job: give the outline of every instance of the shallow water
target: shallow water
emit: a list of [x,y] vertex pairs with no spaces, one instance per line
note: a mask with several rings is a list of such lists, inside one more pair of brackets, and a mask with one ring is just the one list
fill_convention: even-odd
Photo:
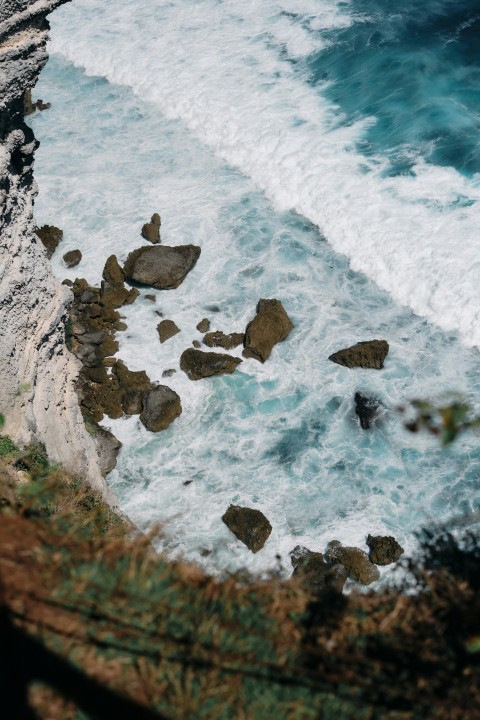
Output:
[[[471,435],[444,451],[431,438],[406,434],[394,407],[411,397],[436,397],[447,389],[462,392],[474,403],[478,393],[478,350],[465,348],[459,339],[474,341],[477,306],[471,307],[464,288],[478,290],[469,257],[476,252],[472,226],[477,214],[475,177],[464,168],[439,167],[422,160],[404,175],[384,172],[390,161],[357,151],[361,120],[328,128],[328,92],[309,88],[305,60],[331,47],[333,33],[349,33],[353,20],[332,4],[320,3],[325,15],[312,16],[319,3],[300,3],[311,22],[307,33],[297,17],[265,10],[252,3],[196,3],[187,16],[185,2],[148,4],[152,24],[163,19],[153,54],[153,38],[137,38],[132,3],[116,3],[117,11],[83,0],[54,14],[52,56],[37,88],[38,95],[53,103],[50,111],[31,119],[40,144],[35,174],[41,191],[35,209],[38,223],[54,222],[65,229],[65,241],[53,264],[58,278],[82,276],[98,284],[105,259],[114,252],[121,259],[141,243],[139,228],[157,209],[162,215],[162,241],[167,244],[194,243],[203,247],[198,265],[176,291],[158,292],[155,305],[142,297],[124,312],[129,330],[120,335],[120,355],[132,370],[145,369],[153,380],[166,382],[182,396],[183,414],[167,431],[153,436],[135,418],[105,422],[124,443],[118,468],[110,477],[123,509],[142,527],[160,521],[165,527],[164,547],[214,569],[243,567],[261,571],[276,564],[277,552],[288,567],[287,553],[297,542],[319,550],[331,539],[363,544],[367,532],[392,532],[408,550],[414,546],[413,532],[422,524],[479,508],[480,449]],[[206,315],[216,330],[242,331],[260,297],[280,297],[296,327],[286,342],[276,347],[266,365],[246,359],[234,375],[191,383],[178,367],[180,353],[200,336],[194,326]],[[260,508],[272,522],[274,532],[263,551],[254,556],[234,539],[219,519],[231,502]],[[373,336],[388,339],[391,349],[383,371],[347,370],[328,361],[329,353]],[[445,333],[396,303],[372,278],[387,288],[391,278],[406,294],[412,286],[439,323],[463,333]],[[353,397],[358,389],[380,399],[385,410],[374,431],[362,431],[355,416]],[[161,346],[156,331],[159,310],[183,331]],[[60,255],[78,246],[84,255],[79,267],[67,272]],[[296,212],[306,205],[322,213],[325,238],[311,221]],[[449,201],[460,185],[475,202],[460,209]],[[445,218],[462,229],[446,240],[432,231],[446,226]],[[223,22],[202,32],[213,13],[223,13]],[[425,194],[441,191],[442,204],[426,203]],[[68,59],[110,78],[87,76]],[[449,279],[440,275],[439,257],[453,274]],[[452,244],[462,241],[462,258],[452,256]],[[96,20],[84,28],[78,20],[82,13]],[[160,376],[167,367],[178,371],[166,381]],[[463,285],[456,287],[454,274],[462,268]],[[117,48],[130,22],[129,42]],[[335,252],[331,245],[349,251],[352,260]],[[182,29],[190,40],[177,48]],[[269,38],[260,31],[268,19]],[[444,311],[452,294],[456,303]],[[111,40],[102,45],[108,27]],[[321,30],[311,31],[314,18]],[[370,277],[351,268],[367,269]],[[360,160],[370,171],[358,170]]]

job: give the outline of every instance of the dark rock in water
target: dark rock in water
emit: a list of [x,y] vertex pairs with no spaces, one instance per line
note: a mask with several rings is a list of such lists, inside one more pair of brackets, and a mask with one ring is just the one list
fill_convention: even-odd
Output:
[[72,287],[74,282],[69,279],[65,279],[62,281],[62,285],[69,286],[67,287]]
[[296,546],[290,553],[291,562],[294,569],[293,575],[300,577],[307,587],[316,592],[322,591],[325,587],[332,587],[341,592],[346,581],[348,574],[344,566],[339,563],[334,564],[330,564],[325,561],[322,553],[311,551],[305,547],[301,546]]
[[102,475],[105,476],[115,468],[117,463],[117,457],[122,444],[113,434],[104,428],[96,424],[94,438],[100,463],[100,467]]
[[75,249],[70,251],[69,251],[63,255],[63,259],[65,263],[68,268],[72,268],[78,265],[82,259],[82,255],[81,250]]
[[361,583],[367,585],[379,579],[381,574],[378,569],[370,560],[366,552],[356,547],[345,547],[338,541],[333,541],[329,542],[325,554],[326,560],[332,564],[339,563],[344,566],[348,574],[348,577]]
[[32,114],[37,110],[42,111],[49,109],[51,107],[51,103],[44,103],[42,99],[38,99],[35,103],[32,99],[32,90],[26,90],[24,94],[24,115],[26,116]]
[[379,406],[377,402],[372,398],[370,398],[358,392],[355,395],[355,411],[360,420],[361,427],[364,429],[369,429],[378,412]]
[[230,350],[244,343],[245,334],[237,333],[226,334],[221,331],[214,331],[206,334],[203,339],[203,343],[209,347],[221,347],[227,350]]
[[201,347],[201,343],[197,340],[193,340],[192,343],[193,347],[197,349],[200,349]]
[[261,511],[244,507],[230,505],[228,509],[222,517],[222,520],[236,537],[241,541],[254,553],[262,549],[272,530],[271,524]]
[[144,397],[142,412],[140,415],[140,420],[147,429],[153,432],[158,432],[167,428],[176,418],[180,416],[182,409],[180,398],[173,390],[166,386],[159,385],[152,388]]
[[144,296],[146,300],[148,300],[151,302],[156,302],[156,296],[153,294],[145,294]]
[[102,275],[103,279],[101,286],[101,300],[103,305],[110,305],[115,309],[127,304],[132,304],[139,294],[139,292],[136,288],[128,289],[124,286],[125,275],[115,255],[111,255],[106,261]]
[[197,325],[196,328],[199,332],[204,333],[208,332],[210,328],[210,322],[207,318],[203,318]]
[[151,222],[143,225],[141,233],[142,237],[153,244],[157,244],[160,243],[160,233],[161,219],[159,213],[152,214]]
[[180,361],[180,367],[188,376],[190,380],[195,380],[219,374],[230,374],[234,372],[238,364],[242,362],[241,359],[224,354],[209,352],[204,352],[193,348],[189,348],[182,353]]
[[160,322],[157,327],[157,330],[159,334],[160,343],[164,344],[163,343],[180,332],[180,330],[176,324],[171,320],[165,319]]
[[142,247],[130,253],[125,264],[124,269],[126,279],[144,285],[150,285],[160,290],[177,288],[197,262],[201,251],[199,247],[192,245],[188,245],[172,247],[156,245],[152,247]]
[[359,367],[377,369],[382,369],[384,365],[384,361],[389,351],[389,346],[386,340],[375,340],[360,342],[353,346],[336,352],[329,357],[329,360],[346,367],[351,368]]
[[36,235],[39,237],[46,250],[47,257],[50,259],[53,255],[57,247],[63,238],[63,231],[55,226],[45,225],[35,230]]
[[170,377],[174,374],[176,373],[176,369],[170,368],[171,369],[167,369],[162,372],[162,377]]
[[122,408],[125,414],[130,415],[141,413],[143,406],[143,402],[147,393],[151,390],[152,384],[148,376],[145,371],[130,371],[127,367],[121,360],[118,360],[112,370],[112,374],[117,380],[121,395],[121,400]]
[[245,348],[243,352],[244,357],[256,359],[263,363],[268,359],[275,344],[285,339],[293,328],[293,325],[290,320],[280,301],[275,299],[261,299],[257,306],[257,315],[247,326],[245,336]]
[[367,545],[370,549],[369,556],[371,562],[380,565],[385,565],[397,562],[404,552],[404,550],[393,536],[373,536],[369,534],[367,537]]

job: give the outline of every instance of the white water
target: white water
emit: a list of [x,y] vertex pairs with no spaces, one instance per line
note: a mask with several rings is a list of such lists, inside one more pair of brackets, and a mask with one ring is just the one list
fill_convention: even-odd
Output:
[[[265,37],[265,26],[297,56],[323,41],[321,35],[306,34],[270,5],[271,19],[253,3],[147,3],[118,2],[111,7],[82,0],[54,14],[52,50],[86,69],[127,85],[125,89],[82,74],[54,55],[41,81],[37,94],[52,102],[52,110],[33,119],[41,143],[35,173],[41,190],[35,212],[39,223],[56,222],[65,229],[65,244],[53,261],[59,278],[81,276],[98,284],[105,259],[113,252],[121,259],[141,243],[139,228],[154,210],[162,212],[162,241],[167,244],[197,243],[203,252],[195,269],[175,292],[157,293],[156,305],[140,297],[125,313],[128,330],[120,336],[120,355],[132,370],[145,369],[151,378],[172,386],[182,397],[183,415],[165,432],[152,436],[135,418],[107,423],[124,444],[118,469],[110,478],[125,511],[141,526],[164,523],[166,548],[217,569],[244,567],[259,571],[273,566],[278,552],[288,567],[287,553],[297,542],[319,550],[332,538],[363,545],[366,532],[392,532],[408,550],[414,546],[413,532],[425,523],[478,508],[480,453],[474,438],[467,437],[445,452],[432,439],[405,434],[394,407],[412,397],[435,397],[444,390],[459,390],[472,400],[478,392],[478,351],[463,349],[456,336],[446,335],[391,301],[371,280],[350,270],[348,262],[329,247],[313,225],[289,210],[296,207],[320,224],[331,244],[347,251],[353,267],[363,267],[381,284],[395,283],[392,296],[416,287],[413,297],[425,304],[445,327],[456,327],[463,302],[463,339],[473,325],[476,305],[465,300],[475,286],[464,259],[447,258],[446,226],[462,225],[454,240],[469,236],[477,206],[445,209],[452,196],[446,185],[471,193],[473,185],[449,170],[419,167],[417,177],[381,179],[376,170],[363,175],[351,143],[360,128],[325,131],[333,117],[326,106],[278,55],[278,44]],[[181,352],[200,336],[194,327],[205,315],[224,332],[241,331],[252,316],[258,297],[280,297],[296,328],[265,365],[246,359],[234,375],[193,383],[180,371],[163,381],[162,370],[177,367]],[[219,519],[231,502],[260,508],[275,528],[264,550],[254,556],[235,540]],[[329,353],[359,340],[385,336],[392,346],[384,371],[350,371],[328,362]],[[372,433],[361,430],[353,413],[354,391],[370,392],[386,406],[383,420]],[[180,326],[183,332],[160,347],[156,331],[158,309]],[[77,246],[84,255],[80,267],[66,272],[60,255]],[[441,263],[465,282],[455,289],[455,303],[446,303],[454,281],[443,287]],[[324,4],[318,27],[349,21],[334,12],[334,4]],[[442,197],[441,203],[423,203],[422,198]],[[301,3],[311,13],[318,3]]]

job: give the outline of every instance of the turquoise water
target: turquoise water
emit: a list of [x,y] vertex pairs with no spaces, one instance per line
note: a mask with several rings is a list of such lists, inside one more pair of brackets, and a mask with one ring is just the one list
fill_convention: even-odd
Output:
[[[447,282],[460,318],[468,314],[462,288],[438,274],[434,255],[439,244],[449,266],[454,264],[439,234],[430,246],[419,233],[427,219],[438,229],[438,210],[423,203],[421,212],[413,215],[411,200],[403,202],[417,228],[411,246],[401,247],[399,233],[406,222],[384,189],[385,205],[364,206],[360,223],[352,194],[333,209],[327,193],[347,188],[356,166],[345,164],[346,153],[318,156],[319,166],[307,165],[303,153],[321,130],[310,121],[295,125],[300,144],[290,145],[275,175],[277,132],[282,126],[287,101],[282,83],[288,80],[291,96],[306,102],[306,84],[300,86],[298,67],[313,58],[310,34],[297,35],[298,19],[275,22],[276,34],[290,51],[267,67],[270,51],[277,58],[280,46],[270,38],[265,57],[259,35],[249,45],[250,88],[256,87],[257,117],[271,117],[271,123],[256,125],[248,107],[236,127],[228,110],[208,126],[191,124],[203,116],[202,93],[214,60],[200,54],[196,65],[185,68],[185,84],[193,74],[198,86],[188,105],[180,72],[170,90],[180,110],[173,112],[163,85],[152,85],[150,75],[136,75],[137,86],[130,85],[134,55],[117,81],[86,73],[67,59],[80,49],[85,55],[77,65],[97,63],[109,69],[117,39],[114,27],[109,47],[98,50],[109,6],[97,17],[96,2],[72,5],[73,13],[90,12],[98,21],[89,37],[74,21],[76,45],[63,29],[69,14],[53,16],[53,54],[36,91],[53,107],[31,120],[40,143],[35,172],[40,192],[35,208],[38,224],[53,222],[66,230],[63,251],[53,262],[58,278],[82,276],[98,284],[105,259],[113,252],[122,260],[141,243],[139,227],[155,210],[162,213],[162,241],[169,245],[192,242],[203,247],[198,265],[176,291],[159,293],[155,305],[141,297],[125,313],[128,330],[120,334],[120,355],[132,370],[146,369],[151,378],[172,386],[182,398],[183,414],[167,431],[153,436],[134,418],[106,422],[125,445],[110,481],[124,510],[141,526],[164,525],[163,545],[173,556],[180,553],[212,569],[247,567],[260,572],[276,565],[277,552],[288,567],[287,553],[298,542],[319,550],[331,539],[363,544],[367,532],[392,532],[407,549],[414,547],[414,532],[423,524],[479,508],[480,465],[478,437],[467,436],[445,451],[432,438],[405,433],[395,407],[412,397],[438,398],[451,389],[462,393],[478,408],[478,349],[464,346],[466,325],[446,333],[398,303],[377,282],[390,269],[398,286],[411,282],[430,309],[437,294],[448,299]],[[285,343],[278,345],[265,365],[246,359],[234,375],[192,383],[178,368],[180,353],[201,335],[194,327],[204,316],[225,333],[244,329],[260,296],[281,298],[296,328]],[[334,251],[329,234],[294,209],[303,184],[307,195],[320,177],[318,200],[331,223],[353,229],[354,248],[361,247],[369,273],[354,272],[351,257]],[[254,556],[232,537],[219,518],[231,502],[260,508],[272,522],[273,533],[263,551]],[[391,349],[383,371],[349,370],[327,361],[333,351],[373,336],[388,339]],[[240,67],[227,93],[221,85],[210,95],[211,105],[234,96],[235,79],[240,97],[247,85],[241,69],[247,55],[233,29],[264,21],[261,13],[237,15],[255,4],[243,4],[228,27],[213,30],[221,35],[232,29],[226,54],[222,72]],[[376,397],[382,405],[381,417],[372,431],[361,430],[353,409],[356,390]],[[156,309],[175,321],[183,331],[162,346],[158,343]],[[448,220],[462,229],[464,245],[477,207],[473,204]],[[80,266],[68,272],[60,255],[78,246],[84,255]],[[375,244],[375,221],[383,213],[385,226],[396,231]],[[339,32],[347,32],[351,19],[326,13]],[[260,138],[254,148],[242,145],[243,129]],[[166,17],[163,31],[172,55],[177,50]],[[457,262],[468,276],[471,243]],[[149,5],[153,23],[157,12],[171,12],[160,2]],[[474,198],[474,183],[462,175],[463,188]],[[276,183],[264,188],[258,167]],[[311,112],[305,105],[298,105],[292,118]],[[261,89],[280,69],[286,76]],[[178,369],[171,379],[161,380],[166,368]],[[200,25],[204,18],[189,15],[190,26]],[[414,275],[417,265],[424,274],[423,286]],[[469,306],[474,329],[478,306]],[[319,138],[328,145],[329,129]],[[300,184],[288,185],[295,172]],[[212,9],[206,0],[199,9]]]

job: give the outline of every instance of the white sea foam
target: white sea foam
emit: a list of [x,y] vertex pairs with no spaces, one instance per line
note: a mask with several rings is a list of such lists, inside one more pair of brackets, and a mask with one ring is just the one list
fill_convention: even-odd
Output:
[[[98,284],[104,259],[113,252],[121,259],[139,244],[138,229],[154,210],[163,213],[162,240],[167,244],[193,242],[203,247],[199,264],[175,292],[157,293],[156,305],[140,297],[125,313],[128,330],[122,334],[120,354],[131,369],[146,369],[152,379],[166,382],[182,396],[183,414],[167,431],[152,436],[135,419],[107,422],[124,444],[119,469],[111,478],[126,512],[139,524],[165,523],[167,548],[214,567],[263,569],[274,566],[277,551],[288,565],[287,553],[298,542],[319,550],[333,537],[349,543],[364,543],[365,532],[393,532],[407,549],[413,546],[412,530],[431,520],[474,508],[480,459],[474,441],[469,437],[444,454],[430,439],[403,434],[393,407],[410,397],[435,397],[439,390],[453,388],[472,396],[479,391],[478,356],[393,303],[369,279],[351,272],[345,260],[330,249],[312,226],[290,212],[276,213],[248,176],[284,211],[297,208],[324,228],[327,238],[380,283],[447,327],[461,326],[466,340],[476,343],[474,330],[473,271],[460,265],[468,255],[474,263],[474,244],[459,239],[473,235],[476,206],[460,207],[474,187],[450,170],[417,164],[417,177],[380,178],[381,161],[361,159],[352,148],[361,126],[335,129],[335,113],[278,55],[278,47],[287,47],[285,19],[292,24],[288,53],[300,55],[304,36],[298,20],[279,13],[277,8],[292,9],[293,3],[214,2],[117,2],[112,6],[81,0],[54,16],[52,49],[93,73],[127,85],[136,95],[51,62],[40,94],[53,102],[50,113],[33,118],[42,143],[35,168],[40,187],[37,221],[59,223],[65,230],[64,251],[77,246],[84,252],[80,267],[67,272],[58,258],[54,259],[58,277],[84,276]],[[225,332],[241,330],[253,314],[258,297],[281,297],[296,328],[265,365],[246,359],[233,376],[192,383],[177,369],[180,352],[201,336],[194,328],[204,315]],[[264,550],[254,557],[230,535],[219,519],[230,502],[261,508],[275,528]],[[368,337],[387,337],[392,348],[383,373],[351,372],[326,360],[333,350]],[[385,418],[373,434],[360,430],[353,411],[353,394],[360,388],[384,402]],[[162,346],[158,343],[156,309],[176,322],[183,331]],[[325,27],[349,21],[332,4],[321,3]],[[318,3],[294,3],[310,19]],[[305,41],[304,52],[324,42],[320,33]],[[162,381],[163,369],[177,368],[173,377]],[[459,245],[460,258],[448,256]]]

